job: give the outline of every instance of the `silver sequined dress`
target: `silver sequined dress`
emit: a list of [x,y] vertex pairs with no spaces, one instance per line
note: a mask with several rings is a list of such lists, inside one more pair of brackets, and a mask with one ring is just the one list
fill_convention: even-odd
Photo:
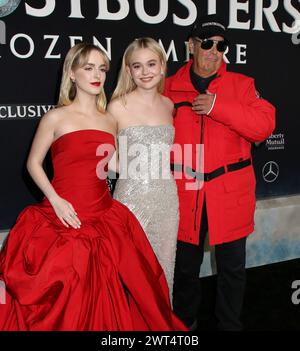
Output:
[[121,130],[118,135],[120,171],[120,176],[116,184],[114,194],[114,198],[127,206],[134,214],[140,222],[165,273],[169,288],[171,301],[172,297],[174,272],[179,214],[179,208],[176,183],[170,171],[170,150],[172,146],[174,138],[174,127],[171,125],[162,125],[158,126],[131,126]]

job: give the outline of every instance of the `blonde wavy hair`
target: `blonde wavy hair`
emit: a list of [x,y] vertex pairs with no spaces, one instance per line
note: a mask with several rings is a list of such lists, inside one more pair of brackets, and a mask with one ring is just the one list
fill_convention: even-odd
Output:
[[142,37],[135,40],[129,44],[125,51],[123,56],[121,68],[119,73],[117,85],[114,91],[111,99],[121,98],[124,103],[126,95],[136,89],[136,85],[129,73],[127,67],[129,67],[132,55],[136,50],[141,49],[149,49],[157,55],[161,61],[163,65],[163,75],[161,80],[158,86],[158,92],[161,93],[163,92],[167,67],[166,61],[167,61],[165,53],[157,41],[149,37]]
[[[72,103],[76,96],[77,91],[76,84],[73,83],[71,79],[71,71],[74,71],[79,68],[84,66],[88,61],[89,54],[94,50],[98,51],[102,55],[107,71],[109,68],[109,60],[107,56],[104,51],[97,46],[93,44],[87,43],[79,43],[72,47],[68,52],[64,61],[62,78],[60,88],[59,98],[58,103],[58,107],[70,105]],[[96,104],[99,111],[103,113],[105,112],[107,102],[105,92],[102,85],[100,92],[97,96]]]

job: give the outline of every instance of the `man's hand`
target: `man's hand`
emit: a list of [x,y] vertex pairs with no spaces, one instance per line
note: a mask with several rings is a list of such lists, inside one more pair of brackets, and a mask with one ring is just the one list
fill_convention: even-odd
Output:
[[211,110],[213,106],[215,99],[215,94],[211,94],[207,89],[206,94],[199,94],[194,100],[192,104],[193,105],[192,110],[193,110],[197,113],[196,114],[202,115],[203,114],[208,114]]

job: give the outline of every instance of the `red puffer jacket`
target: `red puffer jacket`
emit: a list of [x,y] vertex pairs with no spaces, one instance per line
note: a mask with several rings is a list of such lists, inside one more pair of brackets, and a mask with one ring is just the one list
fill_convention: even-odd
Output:
[[[241,74],[226,71],[226,64],[222,63],[216,77],[210,84],[208,90],[216,95],[215,105],[209,115],[199,116],[191,108],[191,102],[199,94],[192,85],[190,77],[191,60],[186,65],[179,69],[177,73],[166,80],[165,93],[174,103],[177,112],[174,118],[175,133],[174,150],[180,145],[183,150],[185,144],[192,144],[192,152],[185,155],[182,160],[176,156],[172,161],[175,170],[174,174],[177,182],[180,207],[180,219],[178,240],[198,245],[203,201],[205,195],[209,228],[209,240],[211,245],[232,241],[248,235],[254,231],[255,190],[256,182],[251,159],[251,143],[264,140],[271,134],[275,127],[275,108],[265,100],[260,98],[256,92],[253,79]],[[204,144],[204,170],[199,169],[197,160],[202,157],[195,144]],[[204,174],[205,182],[199,182],[192,176]]]

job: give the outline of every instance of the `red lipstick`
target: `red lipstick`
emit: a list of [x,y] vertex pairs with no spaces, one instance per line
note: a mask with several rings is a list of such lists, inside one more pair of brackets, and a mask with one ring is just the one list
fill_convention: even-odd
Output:
[[93,83],[89,83],[94,86],[98,87],[102,84],[99,82],[91,82]]

